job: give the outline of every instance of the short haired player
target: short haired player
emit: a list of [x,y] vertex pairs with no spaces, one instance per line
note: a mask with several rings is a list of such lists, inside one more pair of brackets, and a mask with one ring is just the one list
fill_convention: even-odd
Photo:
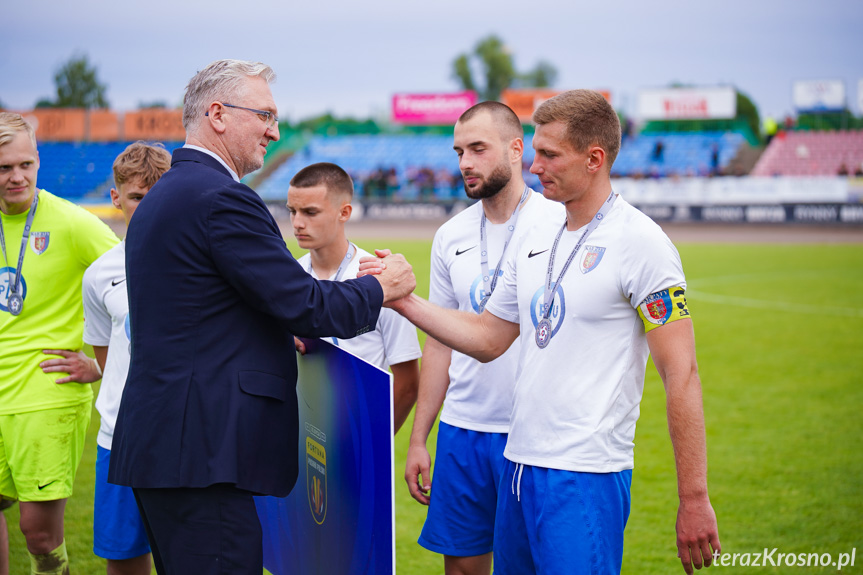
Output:
[[[345,225],[352,215],[353,182],[348,174],[339,166],[329,163],[318,163],[303,168],[291,179],[286,205],[290,212],[294,234],[301,248],[308,249],[309,253],[299,258],[298,262],[315,278],[339,281],[356,277],[361,257],[370,255],[347,239]],[[394,433],[398,431],[406,419],[416,400],[419,375],[419,358],[421,354],[415,326],[391,310],[383,309],[374,330],[351,339],[329,338],[332,342],[382,369],[391,369],[393,377],[394,415]]]
[[[662,229],[612,190],[609,171],[620,146],[620,125],[616,113],[599,92],[576,89],[547,100],[534,112],[536,154],[531,170],[543,183],[545,197],[565,204],[566,215],[521,237],[505,267],[503,276],[481,315],[442,309],[414,295],[390,304],[424,331],[450,347],[485,362],[499,357],[520,337],[521,353],[505,455],[506,463],[496,508],[493,567],[497,574],[562,573],[620,573],[622,563],[624,529],[629,515],[635,429],[649,354],[666,388],[668,426],[675,454],[680,502],[676,525],[678,555],[687,574],[709,564],[720,549],[716,517],[708,496],[705,427],[692,324],[684,295],[686,287],[680,256]],[[373,272],[383,265],[373,260],[361,262],[362,273]],[[496,382],[488,381],[488,392],[493,394]]]
[[[509,425],[521,344],[515,341],[503,355],[486,365],[431,338],[427,338],[424,348],[417,407],[404,475],[413,498],[430,507],[419,541],[422,546],[443,555],[446,574],[487,575],[491,570],[495,510],[498,486],[504,463],[503,453]],[[523,127],[513,110],[498,102],[482,102],[464,112],[454,127],[453,148],[457,155],[467,197],[480,200],[439,227],[432,246],[429,301],[443,307],[479,314],[501,278],[503,268],[521,234],[535,226],[563,218],[562,206],[543,197],[526,186],[522,175]],[[430,475],[431,459],[426,443],[440,411],[433,482]]]

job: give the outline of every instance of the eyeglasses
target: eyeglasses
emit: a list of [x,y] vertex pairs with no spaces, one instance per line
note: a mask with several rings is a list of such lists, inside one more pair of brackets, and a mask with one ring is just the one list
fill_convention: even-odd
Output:
[[[267,128],[270,129],[274,127],[278,124],[278,117],[275,113],[267,111],[234,105],[222,102],[220,104],[226,107],[244,110],[254,113],[265,123]],[[209,111],[205,112],[205,116],[209,116]]]

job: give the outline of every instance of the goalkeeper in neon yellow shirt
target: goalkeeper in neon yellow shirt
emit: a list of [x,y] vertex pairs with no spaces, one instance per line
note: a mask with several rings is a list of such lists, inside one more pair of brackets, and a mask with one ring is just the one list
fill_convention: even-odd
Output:
[[[20,500],[20,526],[26,540],[33,573],[69,573],[63,530],[64,510],[82,454],[93,394],[90,384],[56,384],[76,375],[59,369],[84,370],[94,365],[78,351],[82,348],[83,313],[81,287],[83,273],[92,262],[120,241],[104,223],[82,208],[36,187],[39,162],[34,129],[18,114],[0,113],[0,295],[0,499]],[[43,372],[44,350],[71,350],[51,361],[54,367]]]

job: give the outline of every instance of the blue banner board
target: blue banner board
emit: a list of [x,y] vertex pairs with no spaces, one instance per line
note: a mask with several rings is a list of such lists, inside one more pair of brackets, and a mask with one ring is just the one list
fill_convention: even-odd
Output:
[[326,341],[303,339],[308,353],[298,358],[299,370],[297,389],[300,429],[298,450],[300,477],[288,498],[256,497],[256,504],[264,535],[264,566],[274,575],[304,574],[381,575],[395,574],[394,488],[394,466],[391,375]]

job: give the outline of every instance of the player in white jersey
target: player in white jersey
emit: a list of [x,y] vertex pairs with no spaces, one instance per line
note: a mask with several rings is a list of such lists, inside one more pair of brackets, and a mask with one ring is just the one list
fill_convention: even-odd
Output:
[[[392,306],[433,337],[483,362],[498,358],[520,334],[521,354],[506,452],[507,466],[498,496],[494,542],[494,570],[501,575],[539,573],[620,573],[624,531],[629,514],[633,440],[649,351],[666,388],[668,425],[675,455],[680,503],[676,524],[678,555],[686,572],[711,565],[713,554],[721,551],[715,514],[708,497],[705,428],[692,325],[684,296],[685,282],[679,256],[664,232],[613,192],[609,172],[620,146],[620,125],[615,111],[599,93],[586,90],[565,92],[541,104],[534,114],[536,155],[531,170],[542,182],[546,198],[564,203],[567,216],[522,236],[485,311],[479,315],[442,309],[412,294]],[[372,260],[360,262],[362,273],[375,273],[382,263]],[[488,393],[494,393],[495,382],[488,382]]]
[[[419,542],[425,548],[444,555],[445,573],[487,575],[491,569],[497,487],[504,462],[503,458],[518,364],[519,346],[516,341],[502,357],[485,364],[449,348],[429,337],[424,345],[418,401],[404,475],[413,498],[430,507]],[[522,177],[523,127],[514,112],[499,102],[483,102],[465,111],[454,127],[454,145],[468,198],[480,200],[445,223],[435,235],[431,257],[430,300],[440,306],[479,314],[499,280],[503,266],[520,234],[535,225],[563,218],[563,206],[529,190]],[[426,442],[442,404],[436,449],[434,488],[429,494],[431,461]],[[494,393],[489,393],[489,381],[495,382]]]
[[[369,255],[346,238],[345,225],[352,213],[353,182],[348,174],[339,166],[329,163],[318,163],[306,167],[299,171],[290,182],[287,205],[291,215],[292,226],[300,247],[311,251],[297,261],[316,279],[339,281],[356,277],[360,258]],[[374,330],[350,339],[329,339],[336,345],[385,370],[391,368],[393,375],[394,415],[394,434],[401,428],[416,400],[419,375],[419,358],[421,354],[415,326],[392,310],[383,309]]]
[[[125,264],[125,240],[95,260],[83,276],[83,295],[85,318],[84,341],[93,346],[94,354],[103,373],[102,382],[95,406],[101,417],[100,429],[97,438],[97,453],[94,513],[94,554],[107,559],[107,575],[149,575],[151,568],[151,555],[146,533],[131,487],[108,484],[107,478],[114,428],[130,364],[130,339]],[[113,167],[115,186],[111,191],[112,204],[122,212],[127,226],[138,204],[157,180],[170,168],[171,156],[164,148],[137,142],[125,149],[115,160]]]

